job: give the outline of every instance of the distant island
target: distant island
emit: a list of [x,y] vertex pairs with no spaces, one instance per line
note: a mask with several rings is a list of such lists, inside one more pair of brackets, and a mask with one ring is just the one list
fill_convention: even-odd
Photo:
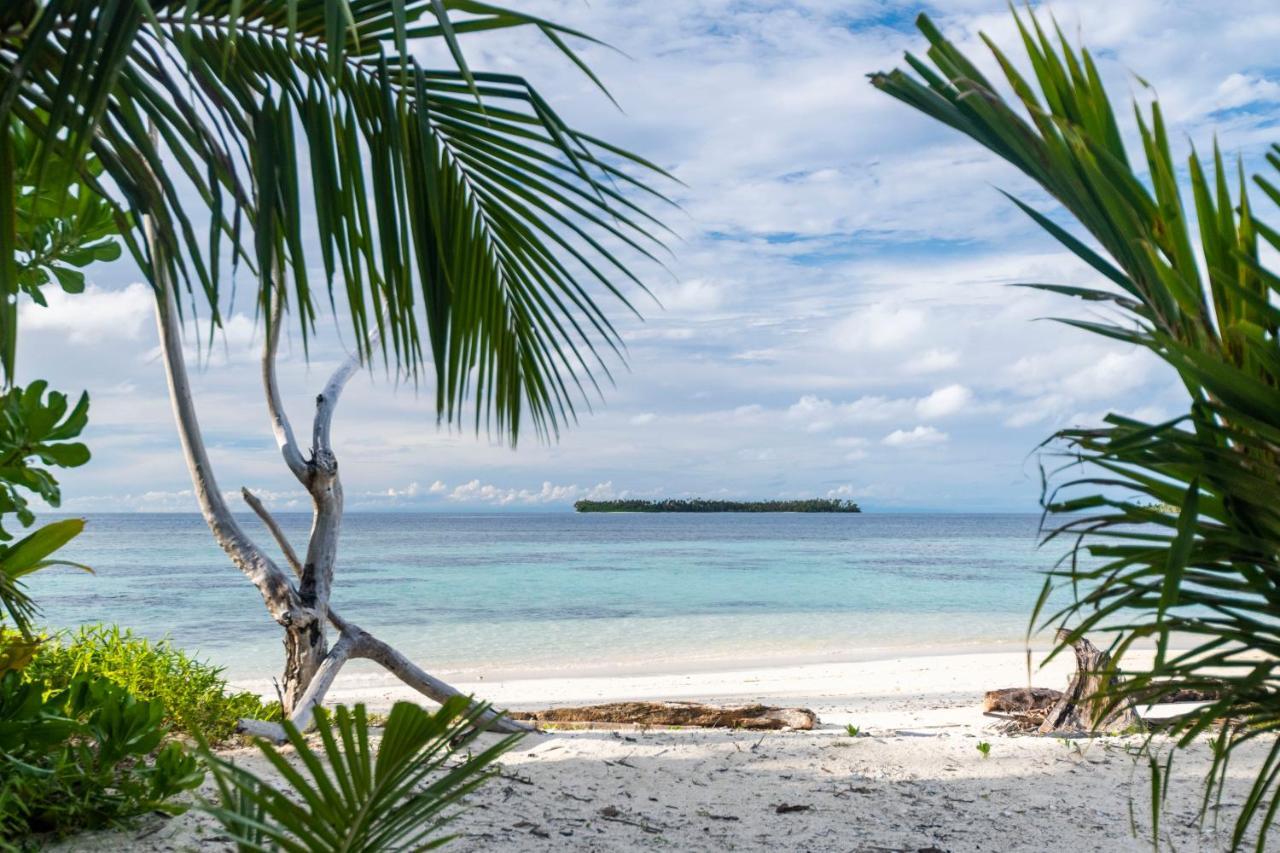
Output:
[[643,500],[579,500],[573,505],[578,513],[634,512],[641,513],[754,513],[777,512],[808,513],[860,513],[860,508],[854,501],[817,498],[802,500],[733,501],[697,499],[670,499],[657,501]]

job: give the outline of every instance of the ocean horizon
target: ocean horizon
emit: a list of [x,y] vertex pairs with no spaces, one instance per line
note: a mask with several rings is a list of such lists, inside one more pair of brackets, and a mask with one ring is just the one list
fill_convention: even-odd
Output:
[[[436,673],[471,679],[570,673],[694,671],[745,661],[765,664],[1020,648],[1046,571],[1061,555],[1054,547],[1038,549],[1039,513],[683,514],[537,512],[437,513],[352,513],[345,518],[332,604],[345,618],[375,632]],[[100,622],[118,624],[150,638],[166,637],[224,668],[236,680],[268,679],[281,666],[280,635],[255,590],[220,550],[197,513],[88,514],[86,531],[65,550],[65,558],[92,566],[94,575],[64,569],[31,577],[30,586],[51,631]],[[297,550],[304,548],[310,515],[286,512],[277,517]],[[270,551],[276,550],[258,520],[249,514],[240,521]]]

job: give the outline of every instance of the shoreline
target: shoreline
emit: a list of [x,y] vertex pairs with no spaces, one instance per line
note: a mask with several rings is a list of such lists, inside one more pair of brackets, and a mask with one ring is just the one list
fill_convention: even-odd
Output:
[[[964,651],[951,654],[900,655],[870,659],[759,665],[740,660],[736,665],[682,672],[582,674],[577,672],[510,677],[485,677],[451,682],[458,690],[498,706],[522,711],[558,706],[633,700],[699,701],[724,704],[759,702],[809,707],[819,715],[823,727],[861,720],[891,726],[924,722],[979,725],[990,722],[981,716],[980,703],[987,690],[1021,686],[1063,688],[1075,667],[1072,655],[1060,655],[1042,667],[1048,649],[1031,651],[1029,673],[1027,651]],[[372,710],[384,711],[398,700],[423,701],[423,697],[384,672],[343,671],[331,689],[326,704],[365,704]],[[236,682],[238,688],[271,691],[270,681]],[[1149,653],[1137,651],[1134,660]]]
[[[888,646],[817,653],[796,651],[770,655],[757,654],[741,656],[715,655],[702,657],[688,656],[664,660],[608,661],[584,664],[535,664],[523,667],[504,664],[496,667],[472,666],[443,668],[433,672],[437,677],[462,684],[490,684],[510,682],[650,678],[678,678],[697,675],[712,675],[752,671],[785,670],[817,666],[838,666],[926,658],[944,659],[970,655],[1025,656],[1029,648],[1024,643],[986,641],[968,645],[955,645],[952,650],[941,652],[928,645]],[[347,664],[336,683],[353,680],[395,682],[381,669],[358,659]],[[228,683],[236,689],[272,693],[273,675],[265,677],[228,676]],[[1051,647],[1048,642],[1030,645],[1032,656],[1046,654]]]

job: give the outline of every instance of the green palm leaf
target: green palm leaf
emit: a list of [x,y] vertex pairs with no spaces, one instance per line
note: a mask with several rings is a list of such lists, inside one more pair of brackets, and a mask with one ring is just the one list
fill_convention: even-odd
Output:
[[[18,121],[42,139],[58,140],[54,154],[71,163],[92,151],[105,173],[89,182],[112,201],[122,227],[152,216],[163,245],[157,257],[148,257],[136,232],[126,231],[125,243],[154,283],[160,266],[194,295],[183,303],[189,311],[203,304],[216,324],[227,294],[221,257],[257,276],[257,302],[265,307],[273,286],[286,287],[306,345],[321,300],[342,293],[359,352],[368,357],[376,336],[382,357],[414,378],[431,367],[439,418],[459,423],[473,401],[475,423],[515,439],[523,421],[546,435],[557,432],[623,348],[600,295],[631,305],[618,282],[640,285],[629,263],[656,256],[660,226],[644,207],[657,166],[568,126],[525,79],[470,69],[460,45],[467,33],[531,26],[590,74],[565,40],[584,34],[506,8],[465,0],[219,0],[195,4],[180,0],[50,0],[8,9],[0,48],[0,119]],[[428,70],[416,62],[435,42],[453,64]],[[207,232],[199,232],[188,204],[196,198],[213,217]],[[306,274],[317,248],[325,286],[314,286]],[[0,241],[5,239],[9,194],[0,185]],[[12,273],[0,269],[0,286],[13,291]],[[300,215],[303,205],[314,205],[314,222]]]
[[[1117,313],[1111,322],[1067,321],[1076,327],[1148,349],[1173,369],[1187,390],[1187,412],[1167,423],[1151,424],[1112,415],[1102,428],[1065,430],[1054,437],[1074,478],[1047,488],[1043,504],[1053,522],[1044,539],[1073,542],[1036,606],[1032,627],[1058,623],[1078,636],[1093,631],[1116,635],[1113,655],[1128,678],[1113,689],[1112,704],[1136,697],[1147,703],[1183,689],[1207,690],[1219,698],[1179,719],[1173,731],[1183,747],[1213,726],[1220,729],[1205,807],[1224,782],[1229,758],[1237,747],[1263,736],[1273,744],[1233,826],[1232,845],[1239,848],[1254,831],[1261,849],[1278,807],[1280,707],[1280,412],[1279,277],[1260,263],[1259,238],[1280,248],[1280,235],[1256,217],[1240,167],[1232,177],[1216,145],[1207,167],[1193,151],[1187,163],[1192,205],[1186,210],[1159,105],[1135,111],[1144,163],[1132,167],[1106,93],[1087,50],[1075,51],[1058,32],[1054,44],[1035,18],[1015,16],[1035,79],[1027,82],[993,43],[986,41],[1018,99],[1009,104],[925,17],[919,20],[932,66],[908,55],[911,70],[872,75],[873,85],[978,141],[1023,171],[1055,197],[1088,236],[1074,234],[1023,203],[1018,206],[1107,281],[1098,287],[1032,286],[1111,305]],[[1156,645],[1154,664],[1126,667],[1124,655],[1138,641]],[[1070,599],[1056,611],[1044,612],[1054,586]],[[1280,203],[1273,181],[1261,176],[1255,182],[1269,198]],[[1280,146],[1268,160],[1280,170]]]
[[430,849],[450,840],[442,831],[456,814],[459,801],[493,774],[493,762],[520,738],[511,735],[473,754],[469,747],[479,735],[477,724],[488,710],[460,696],[449,700],[434,714],[406,701],[394,704],[375,751],[370,744],[370,723],[363,704],[350,709],[340,705],[332,714],[318,708],[316,722],[319,746],[315,747],[289,723],[284,724],[297,759],[293,761],[269,742],[258,741],[263,756],[285,784],[281,788],[228,760],[205,751],[220,792],[220,801],[204,808],[223,824],[243,851],[283,850],[304,853]]

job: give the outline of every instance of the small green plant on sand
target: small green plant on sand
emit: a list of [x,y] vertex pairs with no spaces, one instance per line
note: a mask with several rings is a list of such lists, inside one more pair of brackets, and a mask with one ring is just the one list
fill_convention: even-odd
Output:
[[991,749],[991,743],[984,741],[980,741],[976,746],[977,749],[981,754],[984,759],[989,757]]
[[852,724],[848,724],[844,727],[849,737],[854,738],[858,737],[860,732],[860,728]]
[[472,704],[467,696],[454,696],[433,714],[409,702],[394,704],[375,749],[371,744],[369,719],[364,705],[316,710],[318,741],[305,739],[289,721],[283,725],[298,762],[290,762],[276,746],[263,740],[256,741],[266,760],[284,777],[282,782],[257,776],[242,766],[207,750],[203,755],[218,785],[219,801],[202,805],[234,839],[239,850],[283,849],[325,853],[356,850],[369,852],[432,849],[451,840],[444,830],[457,813],[460,800],[497,772],[494,762],[521,737],[513,734],[473,753],[488,706]]

